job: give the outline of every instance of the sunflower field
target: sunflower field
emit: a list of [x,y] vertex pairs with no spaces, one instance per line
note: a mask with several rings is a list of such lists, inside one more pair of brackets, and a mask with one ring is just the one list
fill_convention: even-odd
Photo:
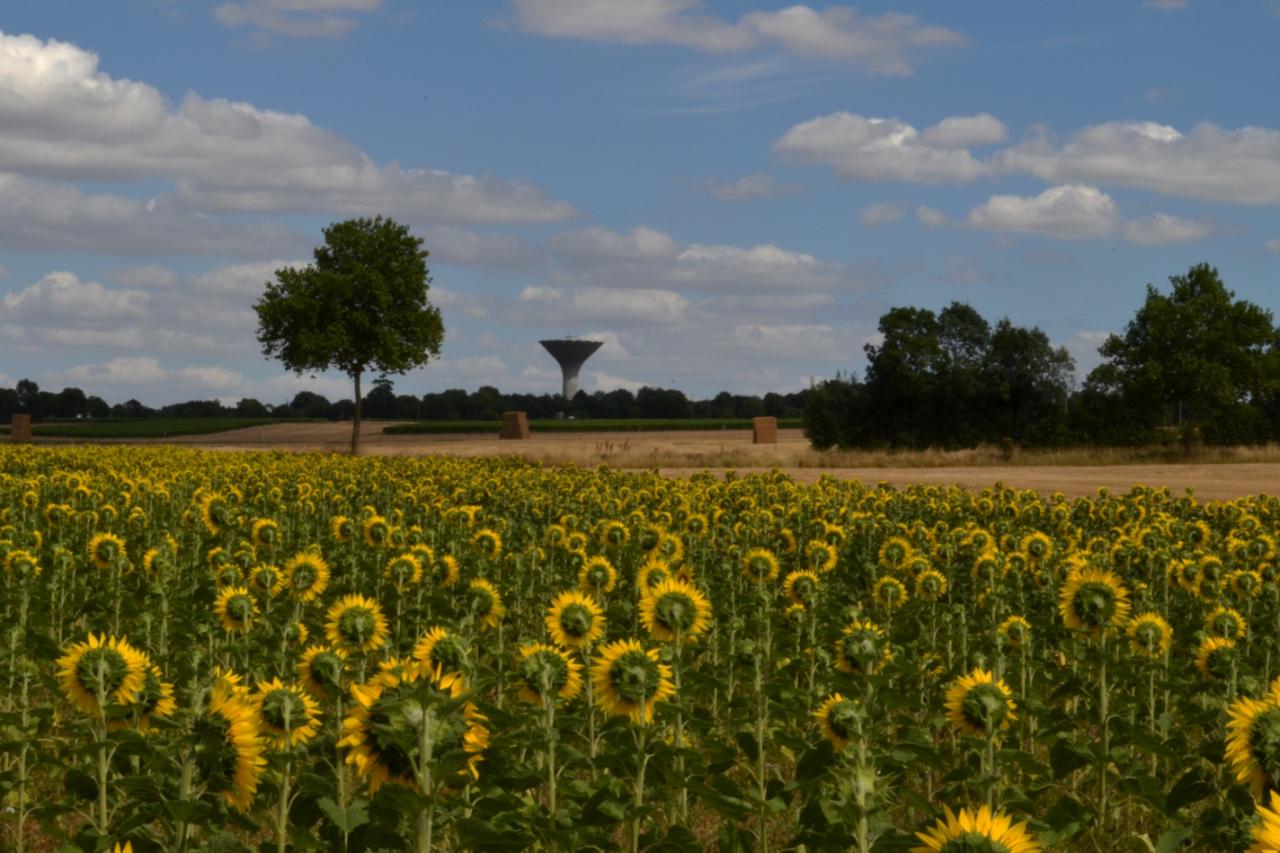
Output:
[[347,851],[510,850],[795,851],[1276,850],[1280,845],[1280,588],[1276,567],[1280,498],[1259,497],[1212,504],[1150,488],[1077,499],[1012,490],[870,486],[827,479],[801,486],[782,474],[668,479],[654,473],[544,466],[514,459],[373,458],[114,447],[54,448],[0,448],[0,560],[5,572],[0,671],[0,848],[21,851]]

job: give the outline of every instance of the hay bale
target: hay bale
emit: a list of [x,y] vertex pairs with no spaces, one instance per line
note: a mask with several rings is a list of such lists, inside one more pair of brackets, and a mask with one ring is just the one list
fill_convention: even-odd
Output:
[[514,411],[502,413],[502,423],[499,438],[504,439],[518,440],[529,439],[531,435],[527,414],[522,411]]
[[13,414],[11,421],[11,428],[10,435],[13,442],[32,442],[31,416],[28,414]]
[[764,417],[755,417],[752,422],[753,444],[778,444],[778,433],[777,418],[769,415]]

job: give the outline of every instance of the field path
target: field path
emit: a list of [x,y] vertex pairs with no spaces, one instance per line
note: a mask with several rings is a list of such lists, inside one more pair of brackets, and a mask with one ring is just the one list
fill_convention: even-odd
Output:
[[[1011,487],[1032,489],[1047,494],[1058,490],[1072,497],[1092,495],[1101,485],[1121,494],[1135,485],[1169,486],[1178,496],[1189,487],[1200,500],[1227,499],[1248,495],[1280,493],[1280,463],[1083,465],[1059,466],[1012,465],[929,467],[816,468],[796,464],[809,449],[800,429],[781,430],[778,445],[752,445],[750,430],[580,433],[537,433],[528,441],[502,441],[492,434],[384,435],[381,431],[389,422],[367,422],[362,437],[362,453],[373,455],[414,455],[441,454],[468,457],[509,453],[551,463],[570,462],[589,467],[604,463],[623,468],[656,468],[668,476],[687,476],[703,470],[749,472],[778,468],[801,482],[813,482],[825,475],[872,484],[884,481],[899,487],[917,483],[956,485],[976,490],[1001,482]],[[176,437],[165,440],[120,440],[102,443],[154,444],[159,443],[232,450],[268,450],[343,452],[349,445],[350,423],[283,423],[199,436]],[[39,439],[40,444],[65,443],[74,439]]]

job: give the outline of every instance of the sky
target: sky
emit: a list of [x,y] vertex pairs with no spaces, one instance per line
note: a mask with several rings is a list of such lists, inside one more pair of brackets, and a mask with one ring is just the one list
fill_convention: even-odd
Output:
[[998,0],[814,5],[742,0],[102,0],[92,3],[7,0],[0,9],[0,387],[28,377],[51,391],[74,385],[115,403],[134,397],[151,406],[191,399],[286,401],[301,389],[350,398],[350,380],[338,373],[296,376],[261,354],[253,305],[278,268],[307,264],[327,224],[355,216],[389,215],[422,238],[447,333],[439,360],[393,379],[397,393],[420,394],[458,387],[556,394],[560,371],[537,340],[580,335],[606,341],[582,369],[583,390],[674,386],[695,397],[798,391],[817,379],[862,371],[881,314],[899,304],[939,310],[958,299],[988,317],[1040,328],[1075,356],[1079,381],[1099,362],[1096,346],[1131,320],[1150,285],[1209,261],[1237,296],[1280,311],[1280,109],[1280,0],[1109,0],[1056,4]]

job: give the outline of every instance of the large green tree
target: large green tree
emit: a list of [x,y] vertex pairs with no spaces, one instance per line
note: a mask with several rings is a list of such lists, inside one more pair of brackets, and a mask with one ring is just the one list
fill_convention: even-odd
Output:
[[1148,284],[1146,300],[1122,335],[1111,335],[1099,349],[1107,361],[1107,374],[1134,403],[1158,401],[1181,405],[1184,449],[1191,454],[1198,422],[1207,415],[1257,397],[1274,388],[1279,378],[1269,366],[1276,356],[1277,332],[1270,312],[1246,300],[1236,300],[1234,292],[1226,288],[1217,270],[1206,263],[1191,267],[1185,275],[1170,277],[1171,290],[1167,295]]
[[324,244],[314,250],[314,263],[303,268],[279,268],[255,307],[259,320],[258,339],[266,356],[279,358],[287,368],[297,373],[337,368],[353,380],[355,405],[351,443],[352,454],[358,453],[362,414],[361,378],[367,373],[398,374],[422,365],[438,354],[444,335],[440,312],[428,302],[429,277],[422,240],[410,234],[407,227],[382,216],[341,221],[324,229]]

